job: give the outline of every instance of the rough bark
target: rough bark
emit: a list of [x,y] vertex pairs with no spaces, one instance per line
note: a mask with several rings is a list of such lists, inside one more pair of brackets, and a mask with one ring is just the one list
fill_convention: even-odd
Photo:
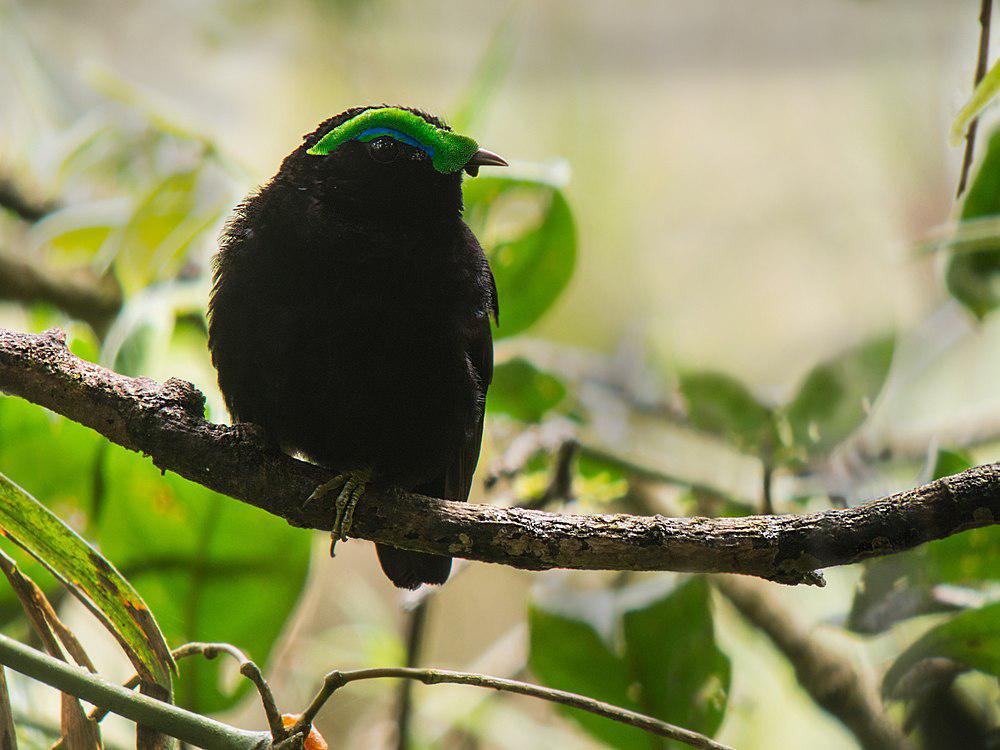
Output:
[[[1000,516],[1000,464],[990,464],[862,505],[807,514],[732,518],[679,518],[625,515],[575,515],[447,501],[406,493],[367,494],[358,505],[350,535],[411,550],[443,554],[533,570],[555,568],[745,573],[785,583],[823,583],[818,570],[897,552],[968,529],[994,524]],[[252,425],[225,426],[204,421],[204,396],[189,383],[173,378],[161,384],[149,379],[125,377],[79,359],[67,350],[61,331],[27,334],[0,329],[0,390],[24,398],[89,427],[123,447],[149,455],[157,466],[281,517],[296,526],[329,530],[333,516],[330,508],[302,503],[316,486],[332,477],[332,472],[282,454]]]

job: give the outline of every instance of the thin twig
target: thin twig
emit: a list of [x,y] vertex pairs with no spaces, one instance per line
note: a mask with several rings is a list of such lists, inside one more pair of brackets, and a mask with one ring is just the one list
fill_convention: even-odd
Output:
[[762,513],[766,515],[770,515],[774,514],[774,507],[773,503],[772,490],[774,467],[770,459],[765,459],[762,464]]
[[344,672],[336,670],[325,675],[323,686],[300,718],[292,731],[301,731],[311,725],[317,714],[336,690],[351,682],[370,679],[391,678],[414,680],[427,684],[460,684],[520,694],[583,710],[664,737],[698,748],[709,750],[733,750],[704,735],[672,725],[655,718],[577,694],[518,681],[474,673],[431,669],[418,669],[397,667],[364,669]]
[[286,739],[287,733],[282,722],[281,713],[277,706],[271,690],[259,667],[239,649],[231,644],[191,642],[175,649],[172,653],[175,659],[180,659],[195,655],[201,655],[210,660],[222,653],[238,661],[240,674],[252,682],[258,691],[272,737],[276,743]]
[[[199,655],[211,660],[222,654],[232,657],[238,663],[240,673],[254,684],[260,696],[261,701],[274,742],[278,743],[287,738],[288,732],[283,725],[280,711],[277,706],[270,687],[258,666],[236,647],[226,643],[214,643],[192,642],[172,650],[171,654],[176,661],[192,656]],[[89,715],[92,720],[100,722],[109,712],[105,709],[96,706]],[[139,685],[139,675],[135,675],[122,686],[127,689],[133,689]]]
[[579,451],[580,446],[576,439],[570,438],[562,442],[556,451],[550,476],[546,488],[541,494],[522,503],[519,503],[519,507],[530,509],[546,509],[557,503],[564,503],[572,500],[572,485],[575,459]]
[[52,304],[69,315],[89,323],[100,336],[104,334],[123,304],[122,291],[116,280],[110,275],[98,276],[88,269],[62,270],[47,267],[36,259],[29,259],[0,249],[0,299],[25,303],[42,302]]
[[6,678],[6,670],[0,665],[0,747],[4,750],[17,750],[18,746],[13,712],[10,700]]
[[[981,9],[979,17],[980,33],[978,52],[973,89],[977,87],[984,77],[987,71],[989,51],[990,33],[993,0],[981,0]],[[965,191],[973,159],[979,118],[978,115],[970,121],[966,135],[965,148],[956,198],[960,198]]]

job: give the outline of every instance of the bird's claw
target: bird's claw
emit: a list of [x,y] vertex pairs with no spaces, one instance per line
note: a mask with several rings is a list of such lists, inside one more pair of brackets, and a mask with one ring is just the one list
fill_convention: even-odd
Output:
[[330,553],[331,557],[335,556],[335,549],[338,541],[346,541],[352,523],[354,511],[358,502],[363,495],[371,478],[371,470],[355,470],[339,474],[316,488],[306,501],[306,505],[319,501],[336,491],[337,495],[335,503],[336,514],[331,532],[331,542]]

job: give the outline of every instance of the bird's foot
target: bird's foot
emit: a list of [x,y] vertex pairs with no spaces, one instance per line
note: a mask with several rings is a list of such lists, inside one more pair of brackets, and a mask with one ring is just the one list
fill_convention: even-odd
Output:
[[346,541],[352,522],[355,508],[359,500],[363,496],[372,475],[371,470],[367,469],[342,472],[316,488],[306,501],[306,505],[320,501],[335,492],[337,493],[335,504],[336,512],[331,533],[331,544],[330,553],[331,557],[335,556],[335,549],[338,541]]

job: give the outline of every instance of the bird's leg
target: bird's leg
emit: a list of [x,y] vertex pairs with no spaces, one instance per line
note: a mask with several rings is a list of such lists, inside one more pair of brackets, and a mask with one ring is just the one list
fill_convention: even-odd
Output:
[[321,500],[336,491],[337,495],[335,503],[336,513],[331,534],[331,557],[335,556],[335,548],[338,541],[345,541],[352,522],[355,507],[365,491],[367,485],[371,479],[371,471],[367,469],[348,471],[337,475],[330,480],[315,489],[305,503],[309,504]]

